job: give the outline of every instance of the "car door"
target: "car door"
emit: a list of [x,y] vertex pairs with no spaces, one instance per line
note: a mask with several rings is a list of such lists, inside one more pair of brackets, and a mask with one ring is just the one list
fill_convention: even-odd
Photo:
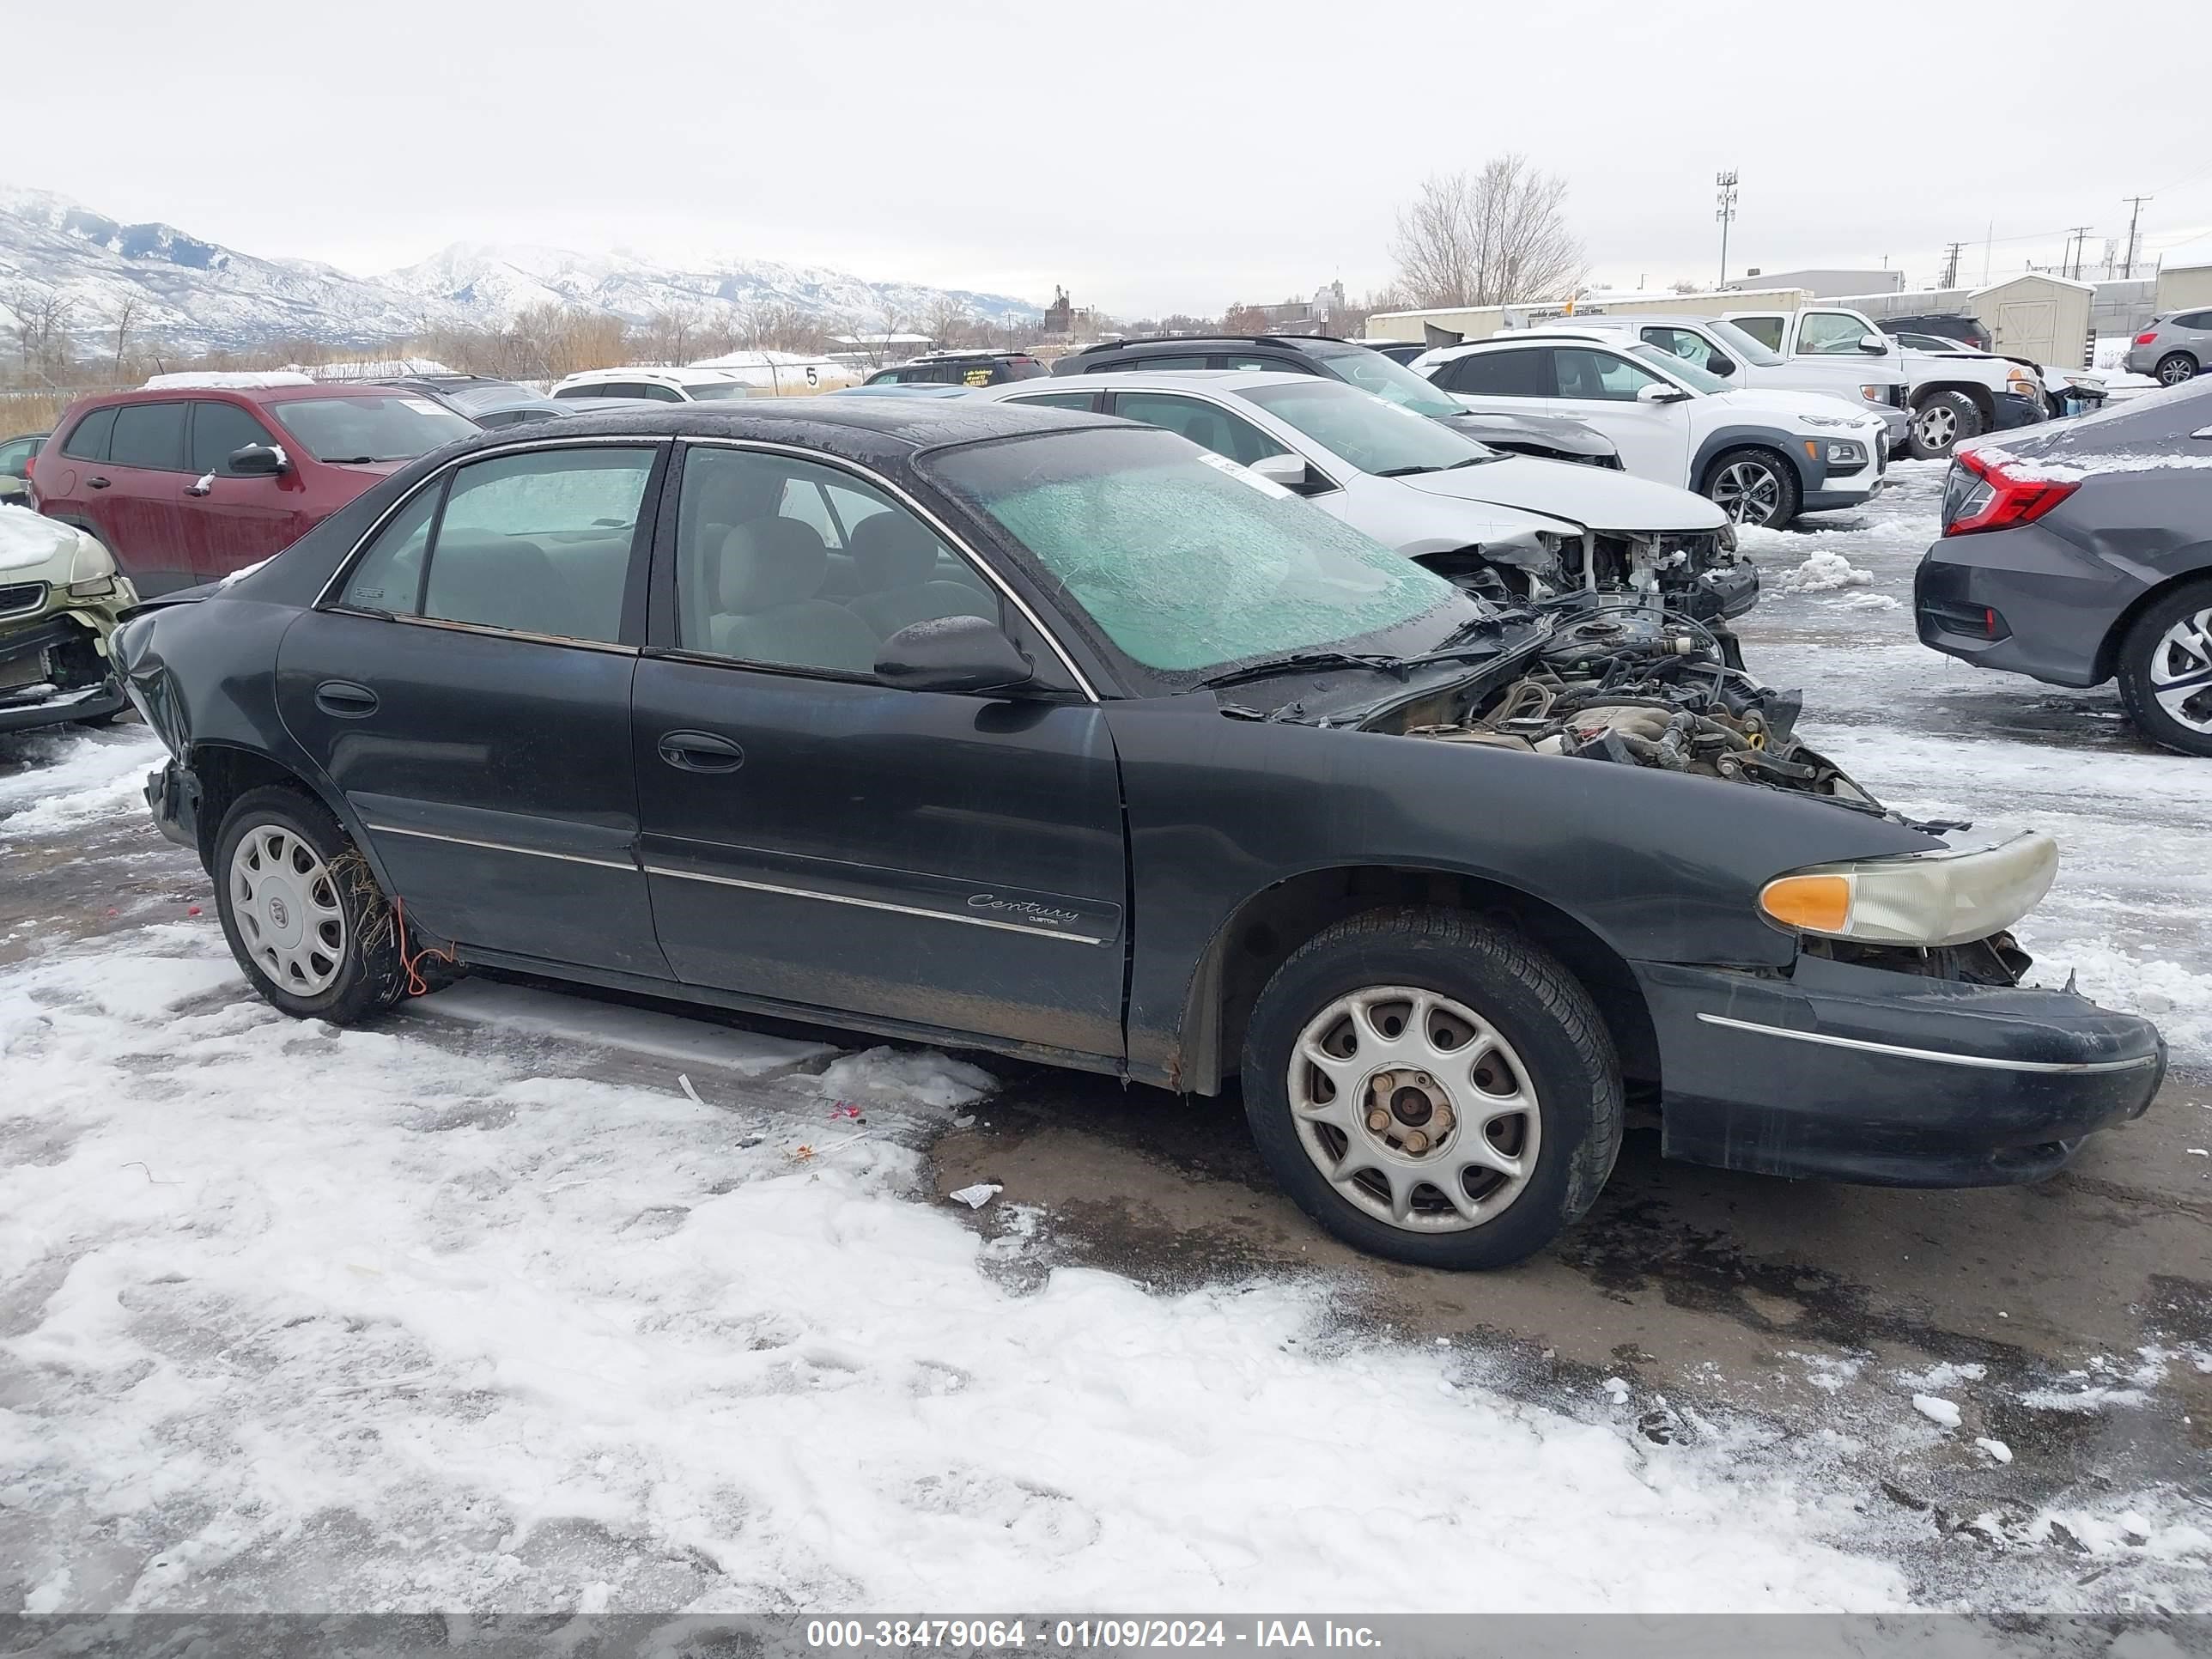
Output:
[[636,848],[639,829],[629,702],[642,627],[649,511],[666,446],[632,441],[520,447],[448,468],[387,516],[330,599],[287,632],[277,663],[278,707],[288,728],[346,799],[412,923],[428,933],[505,956],[666,979]]
[[1559,344],[1550,349],[1555,396],[1545,407],[1594,425],[1616,443],[1626,471],[1680,487],[1686,484],[1690,456],[1689,421],[1680,402],[1646,402],[1639,395],[1646,386],[1674,386],[1623,355],[1601,344]]
[[308,486],[295,467],[281,474],[240,475],[231,465],[230,457],[242,447],[277,446],[278,441],[245,406],[227,400],[204,398],[192,400],[187,436],[189,478],[183,483],[181,508],[186,550],[198,580],[215,580],[283,550],[307,532],[314,521],[307,510]]
[[144,597],[194,585],[198,580],[187,551],[183,489],[191,478],[185,470],[185,440],[189,404],[181,400],[118,404],[102,464],[89,464],[82,471],[79,496],[97,533]]
[[[1022,700],[898,690],[875,678],[878,605],[888,594],[941,588],[945,602],[1000,622],[1040,664],[1051,665],[1048,646],[963,548],[879,479],[788,453],[697,442],[685,447],[678,501],[656,548],[652,645],[638,666],[634,731],[645,860],[661,946],[678,978],[764,1004],[825,1010],[899,1028],[963,1031],[1106,1063],[1120,1057],[1126,870],[1118,769],[1098,706],[1082,695]],[[790,510],[811,485],[840,500],[866,589],[844,603],[821,597],[826,559],[819,532]]]

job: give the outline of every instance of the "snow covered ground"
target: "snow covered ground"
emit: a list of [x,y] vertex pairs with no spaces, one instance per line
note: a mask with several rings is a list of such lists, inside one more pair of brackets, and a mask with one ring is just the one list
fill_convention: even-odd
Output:
[[[1000,1194],[975,1212],[947,1200],[926,1156],[934,1137],[991,1115],[1000,1075],[959,1061],[472,983],[363,1031],[285,1020],[249,994],[222,944],[197,866],[145,829],[136,788],[155,747],[128,728],[18,740],[0,752],[0,857],[41,897],[0,942],[0,1611],[173,1609],[774,1610],[801,1608],[1887,1609],[1909,1604],[2106,1608],[2138,1592],[2179,1608],[2212,1605],[2212,1516],[2189,1498],[2185,1474],[2045,1483],[1937,1520],[1970,1565],[1932,1579],[1917,1559],[1930,1520],[1885,1477],[1936,1462],[2011,1480],[2006,1410],[2093,1425],[2146,1418],[2212,1369],[2212,1351],[2185,1341],[2084,1362],[2014,1402],[1982,1364],[1900,1365],[1879,1346],[1786,1360],[1823,1409],[1798,1416],[1715,1380],[1693,1400],[1607,1373],[1532,1392],[1489,1344],[1377,1325],[1338,1269],[1216,1273],[1169,1291],[1055,1254],[1053,1213]],[[2156,1010],[2182,1055],[2212,1058],[2212,873],[2199,853],[2212,773],[2143,750],[2114,719],[2112,699],[1978,675],[1911,641],[1909,565],[1933,533],[1933,471],[1912,471],[1853,527],[1752,538],[1773,580],[1746,635],[1753,667],[1806,690],[1816,739],[1908,809],[2054,828],[2067,860],[2030,940],[2049,970],[2112,1002]]]

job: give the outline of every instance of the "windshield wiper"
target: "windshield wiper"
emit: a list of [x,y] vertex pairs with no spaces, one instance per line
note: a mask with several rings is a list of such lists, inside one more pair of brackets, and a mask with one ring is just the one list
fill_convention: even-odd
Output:
[[1373,472],[1370,476],[1386,478],[1400,477],[1436,471],[1443,469],[1431,465],[1413,465],[1385,469]]
[[1229,685],[1309,668],[1351,667],[1395,673],[1401,678],[1407,659],[1385,655],[1323,651],[1297,653],[1231,669],[1203,678],[1195,683],[1200,689]]
[[349,457],[319,457],[325,465],[374,464],[378,458],[368,455]]

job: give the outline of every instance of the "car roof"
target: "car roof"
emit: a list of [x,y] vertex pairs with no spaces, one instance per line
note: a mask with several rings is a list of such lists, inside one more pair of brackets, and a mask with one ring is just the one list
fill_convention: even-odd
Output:
[[1141,337],[1089,345],[1068,355],[1074,356],[1104,356],[1130,348],[1159,348],[1164,351],[1184,349],[1228,346],[1277,346],[1301,351],[1316,346],[1360,345],[1329,336],[1242,335],[1222,333],[1200,335]]
[[1149,371],[1134,368],[1085,374],[1070,384],[1042,379],[1007,383],[1006,387],[988,388],[992,402],[1018,401],[1021,394],[1066,397],[1084,390],[1142,389],[1168,391],[1204,389],[1234,392],[1277,385],[1349,384],[1327,377],[1297,371],[1242,369],[1228,370]]
[[600,380],[660,379],[678,383],[719,383],[738,378],[732,369],[638,365],[577,371],[562,378],[562,384],[584,384]]
[[79,410],[137,403],[172,402],[185,398],[226,397],[258,404],[338,398],[391,398],[397,389],[386,384],[351,381],[337,381],[264,386],[242,386],[212,383],[201,385],[184,384],[96,394],[71,406]]

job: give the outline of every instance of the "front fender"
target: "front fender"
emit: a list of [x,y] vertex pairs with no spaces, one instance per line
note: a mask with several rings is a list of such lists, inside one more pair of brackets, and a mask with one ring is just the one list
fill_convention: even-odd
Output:
[[1519,891],[1567,915],[1625,960],[1781,968],[1794,959],[1795,939],[1759,919],[1754,895],[1773,875],[1812,863],[1929,850],[1933,839],[1878,817],[1754,787],[1638,768],[1347,730],[1224,718],[1209,695],[1108,704],[1127,804],[1134,925],[1128,1012],[1129,1063],[1138,1075],[1171,1073],[1181,1051],[1192,980],[1222,929],[1251,897],[1297,876],[1345,867],[1384,867],[1475,878]]
[[1700,442],[1691,463],[1690,476],[1692,489],[1701,489],[1708,470],[1719,455],[1733,448],[1749,447],[1776,452],[1790,461],[1797,475],[1801,493],[1810,494],[1818,489],[1826,468],[1817,476],[1812,471],[1798,442],[1771,426],[1737,422],[1714,429]]

